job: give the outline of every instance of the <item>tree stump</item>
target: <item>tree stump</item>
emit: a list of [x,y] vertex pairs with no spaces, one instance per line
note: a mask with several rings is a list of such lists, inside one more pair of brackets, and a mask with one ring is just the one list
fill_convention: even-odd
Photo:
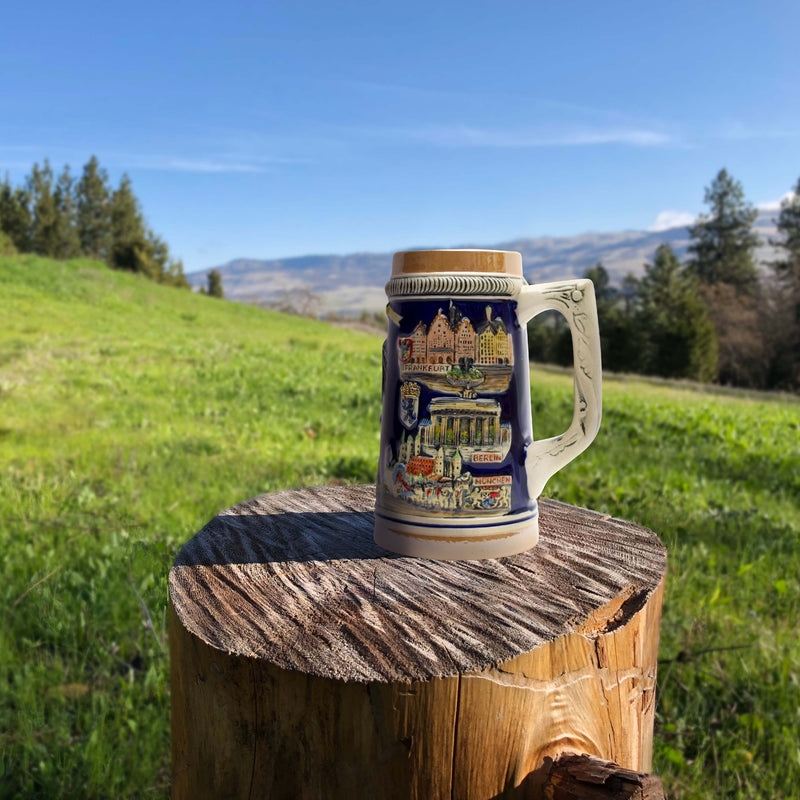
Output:
[[[266,494],[222,512],[182,548],[170,573],[173,798],[231,798],[415,798],[419,800],[564,797],[576,766],[563,756],[587,754],[619,765],[626,776],[651,769],[658,636],[666,565],[666,552],[653,532],[625,521],[552,501],[540,500],[541,538],[536,548],[520,555],[481,561],[430,561],[387,553],[372,542],[374,486],[347,486]],[[559,763],[569,763],[572,770],[558,776]]]

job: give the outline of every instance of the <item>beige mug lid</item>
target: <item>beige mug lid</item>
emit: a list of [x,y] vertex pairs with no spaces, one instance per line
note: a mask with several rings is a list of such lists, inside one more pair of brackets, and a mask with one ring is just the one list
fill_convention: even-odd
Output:
[[510,251],[458,249],[446,250],[421,250],[403,251],[393,254],[392,277],[425,273],[450,272],[466,272],[500,274],[522,277],[522,260],[520,252]]

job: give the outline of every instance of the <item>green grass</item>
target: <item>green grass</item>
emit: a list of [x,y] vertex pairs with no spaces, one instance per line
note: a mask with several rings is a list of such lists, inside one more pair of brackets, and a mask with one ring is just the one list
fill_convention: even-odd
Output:
[[[261,492],[298,485],[374,480],[380,408],[380,338],[159,286],[85,261],[58,263],[30,257],[0,258],[3,311],[0,333],[0,690],[0,797],[167,797],[169,784],[169,692],[165,621],[167,573],[178,547],[220,509]],[[663,622],[655,766],[675,798],[792,798],[800,784],[800,646],[797,633],[800,593],[800,403],[790,398],[724,393],[643,381],[608,379],[605,386],[603,428],[593,448],[552,480],[544,494],[632,519],[658,530],[671,555]],[[550,370],[534,372],[534,417],[538,437],[565,429],[571,406],[570,377]]]

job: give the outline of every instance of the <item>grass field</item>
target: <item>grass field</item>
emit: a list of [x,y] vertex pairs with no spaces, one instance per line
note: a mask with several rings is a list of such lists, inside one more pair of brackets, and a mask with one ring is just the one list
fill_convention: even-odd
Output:
[[[293,486],[374,480],[380,407],[380,337],[168,289],[87,261],[60,263],[22,256],[0,260],[3,319],[0,329],[0,707],[0,798],[99,798],[168,797],[169,784],[169,694],[165,623],[167,573],[178,547],[220,509],[261,492]],[[606,379],[602,431],[590,450],[551,481],[544,494],[631,519],[658,530],[670,553],[670,566],[662,632],[655,769],[676,798],[794,798],[800,796],[800,403],[793,398],[721,393],[643,381]],[[534,419],[538,437],[560,433],[571,414],[571,380],[565,373],[535,370]]]

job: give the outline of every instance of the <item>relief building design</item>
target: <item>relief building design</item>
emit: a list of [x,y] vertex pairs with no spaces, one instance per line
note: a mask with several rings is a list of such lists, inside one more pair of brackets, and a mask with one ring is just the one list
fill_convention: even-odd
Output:
[[502,392],[508,388],[513,364],[513,347],[511,335],[504,321],[498,317],[491,319],[491,305],[485,308],[485,318],[477,324],[464,315],[451,303],[447,314],[441,307],[428,325],[422,321],[418,322],[411,334],[398,339],[398,354],[402,378],[418,380],[433,388],[451,392],[445,377],[454,365],[469,363],[479,370],[484,377],[482,392]]
[[[485,306],[483,318],[476,322],[451,303],[447,311],[440,307],[429,323],[419,319],[410,334],[402,335],[397,339],[397,354],[402,382],[399,391],[398,417],[405,431],[386,451],[383,474],[387,501],[401,508],[411,505],[434,513],[443,512],[468,515],[501,513],[510,508],[512,479],[510,466],[502,466],[511,447],[512,432],[510,423],[502,419],[501,403],[496,400],[478,395],[504,393],[509,387],[513,362],[512,338],[504,319],[492,316],[492,306]],[[424,386],[428,388],[424,408],[420,402]]]
[[510,473],[476,475],[468,468],[472,465],[485,466],[502,462],[509,451],[511,440],[510,424],[500,422],[500,406],[493,400],[465,400],[461,398],[435,398],[429,406],[430,416],[421,421],[416,435],[404,434],[394,453],[389,454],[386,474],[391,475],[390,494],[413,505],[440,510],[475,512],[495,511],[510,508],[510,487],[512,480]]

